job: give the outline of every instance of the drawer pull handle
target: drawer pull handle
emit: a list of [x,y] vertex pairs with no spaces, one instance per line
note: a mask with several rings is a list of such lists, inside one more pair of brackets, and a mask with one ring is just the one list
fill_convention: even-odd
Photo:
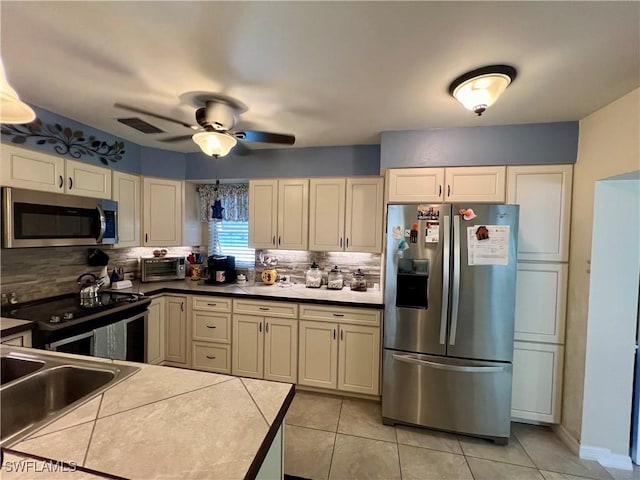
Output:
[[206,355],[206,358],[209,359],[216,359],[216,356],[214,356]]
[[216,326],[212,325],[206,325],[207,328],[213,329],[217,328]]
[[264,311],[268,311],[271,309],[268,307],[259,307],[259,310]]
[[333,316],[336,317],[344,317],[344,314],[338,313],[333,313]]
[[215,303],[207,303],[208,306],[211,306],[214,307],[218,305]]

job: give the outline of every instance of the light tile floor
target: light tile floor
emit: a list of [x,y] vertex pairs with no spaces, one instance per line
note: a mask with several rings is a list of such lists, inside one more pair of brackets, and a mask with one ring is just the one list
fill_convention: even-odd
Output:
[[393,427],[381,425],[380,403],[357,399],[298,391],[285,420],[285,473],[314,480],[380,479],[459,480],[577,480],[585,479],[606,480],[640,480],[640,469],[630,472],[603,468],[597,462],[582,460],[575,456],[549,428],[516,423],[512,423],[512,435],[508,446],[498,446],[489,441],[422,429],[399,426]]

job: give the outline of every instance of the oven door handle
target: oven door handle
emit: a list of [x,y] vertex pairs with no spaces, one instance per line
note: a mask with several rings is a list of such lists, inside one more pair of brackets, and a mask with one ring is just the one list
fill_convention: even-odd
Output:
[[96,240],[97,243],[101,243],[103,239],[104,235],[106,231],[106,220],[105,213],[101,205],[97,205],[96,208],[98,212],[98,217],[100,224],[100,230]]
[[94,334],[92,329],[91,331],[71,337],[65,338],[61,340],[48,344],[48,350],[57,350],[58,347],[81,340],[87,338],[91,338]]

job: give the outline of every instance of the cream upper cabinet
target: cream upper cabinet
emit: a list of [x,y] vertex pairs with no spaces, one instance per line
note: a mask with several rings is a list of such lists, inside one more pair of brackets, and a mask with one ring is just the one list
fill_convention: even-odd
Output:
[[293,250],[306,250],[308,245],[308,222],[309,214],[308,210],[309,200],[309,179],[288,179],[278,181],[278,223],[277,248]]
[[51,154],[42,153],[6,144],[1,144],[1,157],[2,161],[0,171],[1,176],[0,180],[2,185],[20,188],[58,193],[64,193],[66,184],[65,177],[65,159]]
[[144,235],[143,246],[182,246],[184,191],[182,182],[174,180],[146,177],[143,180],[143,229]]
[[378,253],[382,251],[384,192],[384,182],[382,177],[367,177],[355,178],[347,178],[346,185],[345,243],[344,251]]
[[526,263],[520,262],[517,267],[515,322],[515,340],[554,343],[564,343],[568,264],[550,263]]
[[518,248],[518,260],[527,260],[566,262],[569,256],[569,238],[572,188],[572,165],[542,165],[538,166],[508,166],[507,203],[520,204],[520,214]]
[[444,194],[444,202],[505,202],[505,188],[506,166],[491,166],[489,167],[454,167],[445,169],[445,182],[446,188]]
[[522,342],[515,341],[514,346],[512,400],[511,417],[551,423],[560,423],[564,346],[556,345]]
[[340,251],[344,249],[344,240],[346,193],[346,178],[319,178],[310,180],[309,223],[309,251]]
[[391,169],[387,170],[387,202],[392,203],[435,202],[443,202],[444,186],[445,168],[404,168],[402,169]]
[[299,325],[299,345],[298,384],[331,389],[337,389],[338,325],[334,323],[328,323],[300,320]]
[[341,324],[339,329],[338,390],[374,395],[379,395],[380,359],[380,328],[364,326]]
[[250,180],[249,185],[249,246],[256,248],[276,248],[298,250],[306,250],[308,245],[308,213],[309,179],[287,179],[285,180]]
[[165,314],[164,310],[165,306],[164,297],[159,297],[152,300],[148,308],[148,316],[146,326],[146,363],[155,364],[161,364],[164,360],[164,346],[165,340],[164,336],[165,326]]
[[60,193],[65,193],[82,196],[108,199],[112,198],[111,183],[112,169],[92,165],[88,163],[66,159],[53,154],[43,153],[3,144],[2,149],[1,181],[2,185],[41,191]]
[[249,246],[256,249],[263,248],[276,248],[277,244],[278,214],[278,180],[250,180],[249,185]]
[[298,354],[297,350],[298,342],[298,320],[274,318],[264,318],[264,379],[269,380],[292,383],[296,383],[297,379],[297,368]]
[[140,178],[141,177],[117,171],[113,171],[112,194],[112,199],[118,202],[118,242],[116,247],[133,247],[140,246],[140,223],[141,211]]
[[164,297],[165,303],[165,361],[188,366],[188,343],[189,335],[187,317],[187,296],[178,296],[170,295]]
[[74,195],[99,198],[111,198],[112,194],[112,170],[105,168],[96,166],[81,162],[70,160],[66,160],[66,192]]

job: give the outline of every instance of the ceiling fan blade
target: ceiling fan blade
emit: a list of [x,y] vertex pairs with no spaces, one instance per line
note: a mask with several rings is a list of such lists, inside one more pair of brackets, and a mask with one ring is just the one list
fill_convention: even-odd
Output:
[[141,114],[146,115],[163,120],[181,125],[187,128],[196,130],[200,127],[193,125],[189,124],[176,119],[145,110],[140,108],[119,103],[115,103],[114,106],[122,109]]
[[230,133],[238,139],[243,141],[265,143],[271,143],[291,145],[295,144],[295,135],[279,134],[266,132],[245,130],[246,131],[241,131]]
[[157,139],[161,142],[170,143],[175,143],[192,139],[192,135],[180,135],[182,136],[178,136],[170,137],[162,139]]

